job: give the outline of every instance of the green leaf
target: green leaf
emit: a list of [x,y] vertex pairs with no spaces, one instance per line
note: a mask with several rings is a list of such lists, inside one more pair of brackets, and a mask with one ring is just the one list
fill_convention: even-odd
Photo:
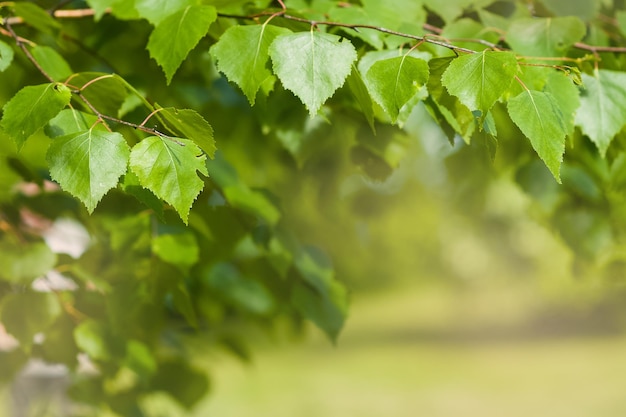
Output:
[[188,54],[207,33],[211,24],[216,20],[217,16],[215,8],[211,6],[188,6],[166,18],[158,24],[150,36],[147,47],[150,54],[164,70],[168,84],[170,83],[174,74]]
[[11,64],[13,60],[14,56],[14,52],[10,45],[0,40],[0,72],[5,71]]
[[196,111],[188,109],[160,108],[157,103],[157,108],[161,109],[157,114],[157,118],[161,120],[168,131],[177,137],[189,139],[196,143],[209,157],[213,158],[216,150],[215,141],[213,137],[213,130],[209,123]]
[[108,360],[111,356],[110,348],[107,342],[109,336],[102,323],[93,319],[89,319],[80,323],[74,330],[74,338],[77,346],[92,359],[97,360]]
[[51,177],[60,184],[63,189],[82,201],[91,214],[101,198],[112,188],[116,186],[120,178],[126,171],[130,150],[123,136],[118,133],[91,129],[85,132],[80,132],[57,138],[51,144],[47,154]]
[[626,95],[626,73],[609,70],[597,70],[593,76],[582,74],[583,86],[580,98],[580,105],[575,116],[575,124],[581,128],[582,132],[594,142],[604,156],[613,138],[626,124],[626,103],[624,99]]
[[160,259],[177,267],[186,274],[193,265],[199,261],[199,249],[197,241],[194,235],[189,232],[175,234],[165,234],[154,237],[151,242],[153,253],[157,255]]
[[55,265],[57,261],[57,256],[50,249],[47,245],[42,242],[28,244],[24,243],[16,242],[4,235],[0,240],[0,268],[0,280],[8,281],[12,283],[29,284],[35,279],[50,271]]
[[62,81],[68,78],[73,72],[69,65],[61,55],[57,51],[50,47],[38,45],[32,48],[31,52],[34,58],[46,73],[53,79],[57,81]]
[[331,340],[335,342],[345,321],[348,305],[348,297],[345,287],[334,279],[334,272],[328,261],[317,251],[305,247],[296,259],[295,265],[303,280],[297,283],[292,294],[292,304],[306,317],[312,321],[326,333]]
[[217,62],[217,68],[226,75],[229,80],[236,83],[244,93],[252,106],[255,102],[257,92],[261,86],[272,74],[267,65],[269,58],[269,47],[276,37],[292,32],[287,29],[267,24],[262,25],[234,26],[227,29],[217,42],[210,50],[211,55]]
[[[71,84],[80,90],[82,95],[100,112],[106,115],[113,116],[117,115],[126,99],[129,95],[125,81],[116,75],[97,72],[86,72],[77,74],[71,78]],[[85,106],[86,109],[90,111],[89,107]]]
[[53,293],[43,293],[28,291],[21,293],[15,293],[4,296],[2,300],[0,320],[5,327],[8,333],[12,335],[24,346],[30,346],[33,341],[33,336],[38,333],[43,332],[48,328],[61,313],[61,307],[57,298]]
[[268,314],[274,309],[275,305],[274,300],[266,288],[259,282],[244,276],[241,273],[235,266],[229,263],[216,263],[205,276],[205,282],[217,293],[235,306],[244,310],[255,314],[264,315]]
[[550,170],[556,180],[560,183],[560,168],[565,148],[566,125],[563,116],[556,100],[550,93],[528,90],[509,100],[508,105],[509,114],[514,123],[518,126],[524,135],[528,137],[534,149]]
[[197,175],[196,171],[208,176],[205,162],[206,157],[192,141],[183,139],[175,139],[153,136],[145,139],[133,147],[130,157],[130,168],[137,176],[141,184],[157,196],[173,206],[185,223],[187,222],[189,211],[193,202],[203,188],[204,183]]
[[95,115],[82,112],[71,108],[73,109],[64,109],[59,114],[49,121],[47,126],[45,128],[45,132],[48,137],[54,138],[80,132],[84,132],[94,126],[94,129],[105,129],[101,124],[95,125],[98,119]]
[[480,53],[463,55],[451,62],[442,77],[442,83],[451,95],[458,97],[461,102],[472,111],[477,110],[481,112],[481,119],[485,117],[488,111],[510,86],[518,70],[518,66],[515,54],[510,52],[502,52],[484,51]]
[[369,93],[362,77],[356,66],[353,65],[351,73],[347,79],[347,83],[348,87],[354,96],[369,125],[373,132],[375,132],[375,125],[373,105],[372,99]]
[[61,111],[71,101],[71,92],[69,88],[64,85],[56,83],[51,83],[34,86],[28,86],[21,89],[3,108],[4,114],[0,122],[0,126],[16,143],[18,150],[22,148],[27,139]]
[[563,115],[567,135],[571,135],[574,131],[575,125],[575,114],[580,105],[579,90],[572,80],[565,74],[560,71],[553,71],[549,76],[546,84],[545,91],[551,94],[555,99]]
[[284,87],[294,93],[306,106],[311,116],[315,115],[326,100],[330,98],[338,88],[342,86],[345,80],[350,73],[352,64],[357,58],[356,50],[348,40],[341,41],[340,36],[314,31],[279,36],[271,45],[269,51],[273,64],[274,71],[281,81]]
[[506,37],[506,41],[516,53],[531,57],[552,57],[565,56],[569,48],[575,43],[581,40],[586,35],[586,28],[583,22],[577,17],[570,16],[566,17],[546,18],[536,18],[538,17],[520,19],[513,22],[509,28]]
[[369,91],[374,100],[390,115],[392,123],[396,122],[401,109],[408,102],[412,99],[427,82],[429,77],[429,68],[426,61],[405,55],[399,57],[378,61],[371,66],[365,76],[365,81]]
[[[367,13],[364,8],[354,5],[347,7],[337,6],[330,10],[329,15],[331,20],[336,22],[352,24],[371,25],[376,26],[382,23],[376,19],[376,15],[372,16]],[[364,29],[357,32],[348,28],[341,28],[342,31],[352,36],[358,37],[376,49],[382,49],[384,45],[383,40],[383,33],[373,30]]]
[[157,26],[166,18],[187,7],[196,4],[197,2],[193,0],[170,0],[166,1],[158,0],[134,0],[134,6],[140,17],[144,18],[154,25]]
[[46,34],[52,34],[54,30],[60,29],[60,24],[48,13],[42,8],[31,2],[20,1],[13,3],[14,13],[18,16],[22,17],[25,23]]

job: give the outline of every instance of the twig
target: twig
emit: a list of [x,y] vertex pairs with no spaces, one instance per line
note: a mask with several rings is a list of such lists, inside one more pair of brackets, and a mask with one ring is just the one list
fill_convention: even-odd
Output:
[[4,25],[10,35],[15,41],[16,45],[20,48],[31,62],[44,77],[52,83],[56,82],[41,66],[33,56],[24,43],[24,41],[17,35],[13,29],[9,19],[4,19]]

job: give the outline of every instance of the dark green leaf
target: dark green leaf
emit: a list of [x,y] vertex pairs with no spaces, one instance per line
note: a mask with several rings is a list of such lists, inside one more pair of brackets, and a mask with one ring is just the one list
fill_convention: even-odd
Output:
[[216,150],[215,141],[213,137],[213,130],[209,123],[196,111],[188,109],[161,108],[156,117],[161,120],[165,126],[167,130],[175,136],[192,140],[197,145],[210,157],[213,158]]
[[60,28],[60,24],[49,14],[45,10],[33,3],[24,1],[20,1],[13,3],[15,15],[22,17],[25,23],[35,28],[40,31],[52,35],[53,31]]
[[31,51],[32,55],[45,72],[56,81],[63,81],[69,77],[73,72],[69,65],[61,55],[55,49],[45,46],[34,46]]
[[4,113],[0,125],[3,130],[12,137],[19,149],[21,149],[28,138],[47,123],[51,119],[57,115],[71,100],[71,90],[63,84],[53,83],[34,86],[28,86],[23,88],[8,102],[3,106]]

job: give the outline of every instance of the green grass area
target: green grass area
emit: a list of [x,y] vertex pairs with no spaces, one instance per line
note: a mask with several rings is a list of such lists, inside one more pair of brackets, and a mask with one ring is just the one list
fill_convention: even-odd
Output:
[[502,337],[500,331],[482,332],[479,337],[455,338],[458,334],[471,334],[481,327],[492,329],[514,328],[525,320],[523,312],[532,311],[532,297],[508,296],[509,291],[476,297],[420,288],[375,296],[358,297],[353,308],[353,315],[337,347],[333,347],[316,335],[307,342],[296,346],[268,347],[256,355],[253,364],[246,366],[232,360],[220,360],[211,367],[214,378],[213,394],[197,408],[196,416],[245,417],[377,417],[382,416],[475,417],[560,417],[621,417],[626,415],[626,337],[564,337],[515,335],[515,330]]

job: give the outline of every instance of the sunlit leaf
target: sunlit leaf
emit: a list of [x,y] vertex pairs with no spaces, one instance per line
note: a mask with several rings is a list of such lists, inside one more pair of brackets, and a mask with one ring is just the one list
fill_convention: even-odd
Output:
[[580,104],[575,117],[575,124],[581,128],[582,132],[586,135],[596,144],[602,155],[605,154],[613,138],[626,124],[626,73],[609,70],[598,70],[592,75],[582,74],[583,84],[580,99]]
[[351,70],[351,66],[357,57],[355,49],[350,42],[335,35],[314,31],[278,36],[271,45],[269,51],[273,64],[274,71],[281,81],[285,88],[293,92],[306,106],[311,116],[315,115],[321,107],[345,81]]
[[518,70],[518,66],[515,54],[507,52],[482,51],[484,52],[463,55],[453,60],[443,74],[441,81],[451,95],[458,97],[461,102],[472,111],[477,110],[481,111],[481,118],[485,117],[487,113],[495,103],[509,88]]
[[73,72],[69,65],[61,55],[57,51],[50,47],[44,46],[35,46],[31,52],[38,63],[46,73],[56,81],[63,81],[73,73]]
[[565,148],[566,125],[561,111],[554,97],[549,93],[529,90],[524,92],[508,101],[509,114],[514,123],[518,126],[524,135],[528,137],[534,149],[550,170],[557,181],[560,182],[560,168]]
[[212,56],[217,62],[218,69],[225,74],[229,80],[236,83],[242,90],[251,104],[255,103],[257,92],[261,86],[272,74],[268,66],[269,55],[268,51],[270,45],[277,36],[292,33],[287,29],[267,24],[262,25],[233,26],[227,29],[217,42],[210,50]]
[[84,203],[91,214],[102,197],[112,188],[116,186],[121,176],[126,172],[130,151],[129,147],[121,134],[101,130],[91,129],[84,132],[80,132],[57,138],[53,141],[48,151],[47,158],[50,165],[50,171],[52,178],[60,184],[64,190],[75,196]]
[[151,55],[163,69],[168,84],[170,83],[174,74],[189,53],[207,33],[210,26],[217,18],[216,9],[211,6],[188,6],[166,18],[158,24],[150,36],[147,47]]
[[203,181],[198,177],[197,172],[208,175],[205,162],[206,157],[201,151],[191,140],[166,138],[153,136],[143,140],[132,148],[130,159],[130,168],[137,176],[141,184],[160,198],[172,205],[176,210],[183,221],[187,222],[188,215],[192,204],[204,186]]
[[0,127],[9,135],[13,138],[18,148],[21,149],[28,138],[47,123],[51,119],[57,115],[70,101],[71,97],[71,90],[63,84],[53,83],[34,86],[28,86],[21,89],[10,101],[5,104],[3,109],[4,113],[0,123]]
[[401,109],[406,104],[414,97],[428,80],[429,74],[429,69],[426,61],[408,56],[401,56],[399,57],[378,61],[371,66],[365,76],[365,82],[374,100],[390,115],[392,123],[396,122]]

